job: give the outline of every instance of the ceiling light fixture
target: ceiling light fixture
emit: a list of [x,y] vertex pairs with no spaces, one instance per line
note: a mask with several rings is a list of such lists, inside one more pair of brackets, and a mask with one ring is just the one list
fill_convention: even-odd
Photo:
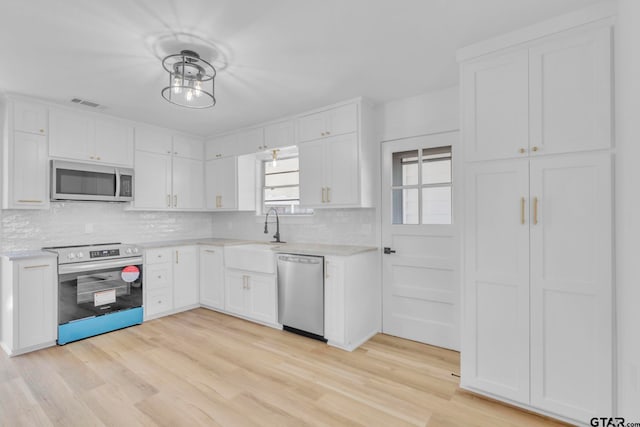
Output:
[[216,103],[214,94],[216,70],[210,63],[204,60],[195,52],[188,50],[183,50],[178,54],[170,55],[164,58],[162,62],[164,68],[169,74],[169,85],[162,90],[162,96],[168,101],[174,104],[189,108],[203,109],[213,107]]
[[277,149],[273,149],[272,152],[272,167],[274,167],[274,169],[277,165],[278,154],[277,153],[281,150]]

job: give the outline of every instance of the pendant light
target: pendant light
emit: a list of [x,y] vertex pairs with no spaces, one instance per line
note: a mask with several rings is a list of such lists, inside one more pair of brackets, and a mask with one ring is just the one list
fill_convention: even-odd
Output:
[[272,152],[272,166],[274,169],[277,165],[277,158],[278,154],[277,153],[281,150],[277,149],[273,149]]
[[164,69],[169,73],[169,85],[162,90],[162,96],[168,101],[174,104],[189,108],[201,109],[213,107],[216,102],[214,95],[214,81],[216,74],[215,68],[208,62],[202,59],[196,52],[188,50],[183,50],[178,54],[170,55],[164,58],[162,62]]

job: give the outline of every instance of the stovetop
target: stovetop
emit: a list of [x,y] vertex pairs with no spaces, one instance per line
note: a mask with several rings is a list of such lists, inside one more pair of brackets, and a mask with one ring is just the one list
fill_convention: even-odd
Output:
[[118,242],[114,243],[102,243],[87,245],[73,245],[53,247],[46,247],[41,249],[59,254],[58,255],[58,264],[65,264],[85,262],[94,262],[102,260],[107,260],[142,256],[142,250],[137,245],[125,244]]

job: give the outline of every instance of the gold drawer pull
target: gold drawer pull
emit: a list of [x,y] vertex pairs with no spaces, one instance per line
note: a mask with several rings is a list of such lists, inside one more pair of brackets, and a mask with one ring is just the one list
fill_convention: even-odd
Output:
[[41,203],[44,201],[40,200],[33,200],[25,199],[21,199],[17,201],[20,203]]
[[524,225],[525,223],[525,199],[523,196],[521,199],[521,224]]
[[48,267],[50,265],[46,264],[41,264],[43,265],[26,266],[23,268],[28,269],[32,269]]
[[534,197],[534,222],[533,220],[534,225],[537,225],[538,223],[538,198],[536,197]]

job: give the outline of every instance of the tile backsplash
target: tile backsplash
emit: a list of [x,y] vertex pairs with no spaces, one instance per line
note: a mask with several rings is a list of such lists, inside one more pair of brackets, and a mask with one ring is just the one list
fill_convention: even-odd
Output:
[[0,212],[0,251],[29,250],[49,246],[114,242],[128,242],[132,243],[189,238],[212,237],[212,215],[208,213],[186,212],[163,212],[129,211],[125,210],[125,205],[114,203],[88,202],[51,202],[51,210],[4,210]]

